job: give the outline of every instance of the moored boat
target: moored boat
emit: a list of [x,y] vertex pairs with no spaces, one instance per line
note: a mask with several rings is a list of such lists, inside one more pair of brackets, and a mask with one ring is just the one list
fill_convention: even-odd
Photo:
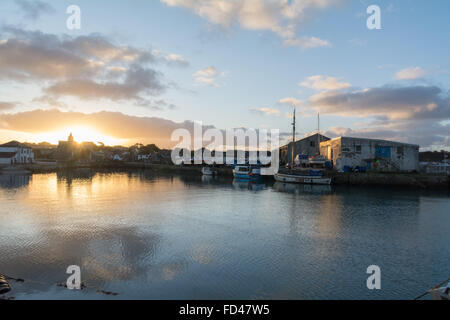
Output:
[[240,165],[235,167],[233,170],[233,174],[235,178],[240,179],[245,179],[256,180],[261,178],[261,170],[259,167],[255,167],[247,165]]
[[209,167],[202,167],[202,171],[201,169],[203,175],[210,176],[215,176],[219,173],[215,170],[213,170]]
[[300,172],[296,172],[293,171],[285,173],[279,172],[274,175],[275,180],[281,182],[290,183],[307,184],[311,184],[330,185],[332,181],[331,182],[331,178],[320,175],[314,174],[311,172],[307,174]]

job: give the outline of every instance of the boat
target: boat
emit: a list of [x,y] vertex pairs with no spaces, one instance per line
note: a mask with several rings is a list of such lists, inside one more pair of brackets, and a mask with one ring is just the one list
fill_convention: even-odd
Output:
[[[287,170],[279,171],[273,175],[277,182],[288,183],[306,184],[331,185],[332,179],[328,177],[324,177],[324,171],[326,160],[324,157],[319,154],[310,158],[306,155],[301,154],[294,158],[295,144],[295,106],[293,112],[293,122],[292,153],[292,160],[291,164]],[[309,171],[306,171],[302,169],[296,169],[295,164],[304,166],[306,164],[311,167]],[[318,115],[318,139],[317,143],[320,147],[320,136],[319,113]]]
[[219,173],[215,170],[213,170],[209,167],[202,167],[202,170],[201,171],[203,175],[210,176],[215,176]]
[[315,166],[324,167],[327,160],[324,156],[320,155],[316,155],[309,158],[309,164],[311,167]]
[[450,283],[446,286],[448,287],[441,287],[429,290],[431,291],[429,292],[432,298],[432,300],[445,300],[449,301],[450,299]]
[[[432,300],[445,300],[450,301],[450,278],[446,280],[426,291],[420,295],[414,298],[414,300],[418,300],[427,295],[428,294],[430,294]],[[448,284],[445,286],[446,282]]]
[[279,182],[290,183],[308,184],[331,185],[332,179],[328,177],[324,177],[323,175],[315,175],[298,172],[291,171],[286,173],[279,172],[274,175],[275,180]]
[[259,167],[255,167],[247,165],[239,165],[234,167],[233,172],[233,176],[238,179],[257,180],[261,178],[261,170]]

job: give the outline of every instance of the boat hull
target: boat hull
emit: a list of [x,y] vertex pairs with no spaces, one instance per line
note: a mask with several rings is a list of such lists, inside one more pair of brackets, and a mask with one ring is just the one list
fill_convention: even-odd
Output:
[[257,180],[261,178],[262,177],[258,175],[254,175],[244,174],[234,173],[234,178],[244,180]]
[[282,174],[278,173],[274,175],[275,180],[281,182],[288,183],[309,184],[331,185],[331,178],[324,177],[306,176],[300,175]]

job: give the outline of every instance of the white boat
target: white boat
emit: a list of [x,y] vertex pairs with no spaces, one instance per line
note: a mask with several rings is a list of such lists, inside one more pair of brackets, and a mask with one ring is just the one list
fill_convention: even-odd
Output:
[[289,183],[307,184],[311,184],[330,185],[331,183],[331,178],[329,178],[321,176],[313,176],[304,174],[292,173],[276,173],[274,176],[275,180],[280,182]]
[[215,170],[213,170],[209,167],[203,167],[202,170],[201,169],[203,175],[212,176],[214,176],[218,174],[219,173]]
[[429,292],[433,300],[450,300],[450,283],[446,286],[448,287],[443,287],[432,289]]

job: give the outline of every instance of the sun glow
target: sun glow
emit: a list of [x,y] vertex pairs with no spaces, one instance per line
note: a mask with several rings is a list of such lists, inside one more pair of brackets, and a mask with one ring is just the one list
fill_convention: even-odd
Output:
[[92,142],[97,144],[102,143],[106,145],[118,145],[124,142],[123,140],[112,137],[104,134],[98,131],[91,127],[85,126],[71,126],[61,130],[48,132],[36,135],[34,140],[41,141],[45,141],[56,145],[60,141],[67,141],[69,135],[71,132],[76,142]]

